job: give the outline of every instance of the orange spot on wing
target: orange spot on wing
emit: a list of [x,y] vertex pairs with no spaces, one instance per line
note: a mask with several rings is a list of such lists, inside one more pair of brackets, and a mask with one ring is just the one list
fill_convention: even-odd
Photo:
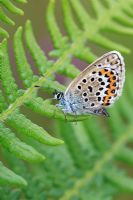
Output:
[[112,84],[116,83],[116,80],[113,79],[114,75],[114,73],[113,75],[111,71],[108,71],[108,72],[103,69],[103,70],[100,71],[102,74],[103,75],[107,74],[109,78],[110,82],[110,83],[107,94],[104,99],[104,103],[103,104],[104,106],[108,104],[106,103],[109,103],[110,99],[110,97],[115,96],[116,96],[115,92],[116,88],[117,87]]
[[107,73],[105,69],[101,69],[103,70],[100,70],[101,74],[103,75],[107,74]]

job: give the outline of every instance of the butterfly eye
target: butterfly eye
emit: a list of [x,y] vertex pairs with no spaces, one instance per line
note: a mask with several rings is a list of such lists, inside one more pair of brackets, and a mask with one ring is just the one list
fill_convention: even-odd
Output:
[[61,94],[60,96],[60,94],[61,93],[57,94],[57,99],[60,99]]
[[60,100],[61,98],[62,96],[63,98],[63,92],[59,92],[55,94],[55,99]]

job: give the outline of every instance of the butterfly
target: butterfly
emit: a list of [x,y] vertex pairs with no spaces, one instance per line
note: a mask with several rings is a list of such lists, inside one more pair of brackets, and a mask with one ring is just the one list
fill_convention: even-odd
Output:
[[124,83],[125,79],[125,66],[124,59],[121,54],[117,51],[112,51],[105,54],[99,58],[82,71],[70,84],[67,88],[65,92],[56,91],[54,95],[54,99],[59,100],[59,104],[57,104],[58,109],[59,108],[66,114],[68,113],[72,115],[85,115],[92,114],[105,116],[109,116],[109,115],[106,110],[107,107],[109,107],[121,96]]

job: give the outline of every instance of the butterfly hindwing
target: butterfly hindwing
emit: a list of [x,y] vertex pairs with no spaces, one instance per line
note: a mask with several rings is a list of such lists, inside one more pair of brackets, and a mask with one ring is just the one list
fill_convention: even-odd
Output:
[[65,97],[66,96],[71,94],[73,99],[74,98],[80,103],[78,104],[86,105],[90,108],[100,107],[104,107],[112,105],[115,101],[121,94],[125,78],[125,65],[123,59],[123,58],[120,53],[116,51],[113,51],[106,54],[105,54],[90,65],[84,70],[82,71],[78,77],[76,77],[68,87],[65,93]]

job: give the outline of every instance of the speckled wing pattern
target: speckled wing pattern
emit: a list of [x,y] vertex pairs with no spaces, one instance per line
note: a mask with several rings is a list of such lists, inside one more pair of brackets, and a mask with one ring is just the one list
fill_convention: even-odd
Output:
[[68,87],[65,92],[65,97],[69,94],[71,94],[75,100],[80,98],[80,104],[87,105],[87,107],[93,108],[102,107],[107,107],[111,105],[118,99],[122,92],[123,86],[125,79],[125,66],[123,58],[119,52],[115,51],[108,52],[110,53],[105,54],[87,67],[87,68],[80,73],[80,75],[75,78]]

